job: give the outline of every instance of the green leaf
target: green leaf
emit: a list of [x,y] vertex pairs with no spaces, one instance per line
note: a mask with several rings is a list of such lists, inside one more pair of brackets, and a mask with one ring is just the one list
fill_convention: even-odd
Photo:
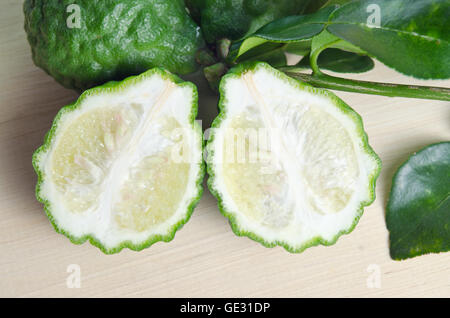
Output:
[[310,56],[310,64],[313,72],[317,74],[321,74],[318,64],[318,58],[321,52],[327,48],[329,48],[338,43],[341,39],[325,30],[318,35],[313,38],[312,41]]
[[236,60],[237,63],[244,61],[251,60],[255,60],[256,57],[270,53],[273,51],[278,51],[283,50],[283,49],[285,45],[286,44],[280,43],[267,42],[252,49],[247,51]]
[[[370,57],[349,52],[338,49],[333,48],[329,48],[321,52],[318,58],[318,64],[319,68],[341,73],[360,73],[365,72],[370,70],[374,67],[374,63]],[[302,67],[309,67],[310,65],[309,56],[306,56],[296,65]]]
[[283,50],[279,49],[280,50],[269,51],[269,52],[254,56],[244,60],[247,61],[253,61],[266,62],[272,66],[275,67],[282,67],[287,65],[287,59],[285,54]]
[[311,39],[306,39],[308,40],[304,40],[297,42],[288,43],[285,47],[285,52],[298,55],[303,56],[309,53],[311,48]]
[[284,52],[284,48],[285,44],[279,43],[275,43],[267,42],[253,49],[248,51],[237,59],[236,63],[240,63],[242,61],[255,61],[266,62],[275,67],[282,67],[287,65],[287,60],[286,56]]
[[285,54],[281,51],[276,51],[274,52],[270,52],[269,54],[261,56],[257,58],[253,59],[253,61],[266,62],[272,66],[275,67],[282,67],[287,65],[287,59]]
[[358,54],[367,55],[367,52],[348,42],[341,39],[339,42],[334,43],[331,47],[336,48],[349,52],[357,53]]
[[306,15],[291,16],[277,20],[266,25],[242,41],[237,42],[232,45],[230,51],[229,60],[234,61],[246,52],[254,48],[267,42],[279,42],[283,43],[296,42],[309,39],[318,34],[323,30],[330,14],[336,9],[336,6],[331,6],[320,10],[314,14]]
[[[333,71],[347,73],[360,73],[372,69],[374,65],[373,61],[369,57],[348,52],[345,52],[346,49],[360,53],[362,52],[347,42],[340,39],[326,30],[325,30],[312,39],[311,50],[309,58],[309,63],[315,74],[322,74],[320,68],[325,68]],[[300,65],[301,67],[307,63],[305,59]],[[326,53],[322,54],[322,52],[327,49],[331,49]],[[345,50],[336,50],[336,48],[341,48]]]
[[[327,27],[328,31],[360,48],[387,65],[404,74],[426,79],[441,79],[450,78],[450,0],[362,0],[349,3],[339,8],[332,13]],[[380,26],[375,25],[377,12],[379,7]]]
[[[311,50],[312,40],[308,39],[297,42],[294,42],[286,44],[285,49],[284,47],[285,52],[302,56],[309,54]],[[331,47],[340,49],[346,51],[366,55],[367,53],[359,48],[348,42],[341,39],[338,41],[333,43]],[[321,34],[325,32],[327,30],[323,30]],[[313,39],[317,38],[316,35]]]
[[444,142],[429,146],[411,156],[398,170],[393,180],[393,184],[387,208],[386,219],[387,227],[390,233],[390,252],[392,259],[401,260],[429,253],[445,252],[450,250],[450,142]]

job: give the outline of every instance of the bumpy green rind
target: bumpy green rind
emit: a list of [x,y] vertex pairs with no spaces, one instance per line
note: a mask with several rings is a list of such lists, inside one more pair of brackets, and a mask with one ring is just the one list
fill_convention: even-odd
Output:
[[272,21],[283,17],[302,13],[311,0],[185,0],[186,4],[194,18],[200,25],[204,34],[206,41],[212,43],[222,38],[227,38],[233,40],[237,40],[248,34],[252,33],[264,25]]
[[[65,87],[81,90],[99,85],[111,80],[121,80],[131,75],[136,75],[154,67],[161,67],[180,75],[191,73],[197,69],[195,54],[204,44],[199,28],[187,13],[182,0],[130,0],[124,1],[104,0],[24,0],[25,28],[35,64],[43,69]],[[79,25],[73,24],[76,12],[70,5],[77,5],[80,10]]]
[[[215,119],[212,124],[211,134],[206,146],[207,154],[207,172],[209,177],[207,182],[209,190],[218,201],[218,206],[221,213],[228,219],[233,232],[238,236],[246,236],[268,248],[280,246],[292,253],[301,253],[306,249],[313,246],[322,245],[329,246],[335,244],[339,237],[353,231],[363,213],[364,207],[370,205],[375,199],[375,185],[381,169],[381,160],[369,145],[368,141],[368,137],[364,130],[362,119],[355,111],[330,91],[319,89],[289,77],[265,63],[259,62],[243,63],[230,70],[228,74],[223,77],[220,86],[219,114]],[[331,100],[340,111],[350,117],[356,124],[358,128],[357,132],[363,143],[365,152],[371,156],[377,164],[377,169],[370,175],[369,179],[370,199],[361,203],[353,223],[348,229],[343,229],[330,240],[327,240],[319,236],[313,238],[309,241],[300,246],[293,246],[288,243],[283,241],[270,242],[252,232],[241,229],[234,212],[226,209],[222,198],[222,194],[214,187],[215,177],[214,155],[213,144],[216,130],[220,128],[222,121],[226,118],[227,112],[226,106],[227,102],[226,81],[233,78],[239,78],[246,72],[253,71],[259,68],[264,68],[268,70],[276,77],[301,90],[315,94],[324,96]]]
[[392,187],[386,211],[386,224],[389,231],[390,243],[390,255],[393,260],[403,260],[425,254],[445,252],[450,251],[450,142],[442,142],[428,146],[411,156],[398,170],[393,178]]
[[120,252],[124,248],[128,248],[135,251],[140,251],[160,241],[169,242],[174,238],[175,234],[183,225],[189,221],[194,209],[201,197],[203,192],[203,181],[205,173],[205,164],[202,159],[200,166],[200,171],[196,181],[197,195],[192,198],[187,210],[185,217],[172,226],[166,235],[152,235],[145,241],[139,244],[135,244],[129,241],[126,241],[113,248],[107,248],[92,234],[79,237],[73,235],[58,226],[51,212],[51,202],[43,198],[40,194],[40,188],[45,178],[44,172],[39,167],[39,153],[48,151],[55,137],[55,133],[59,124],[60,119],[63,114],[73,111],[82,105],[83,101],[91,96],[107,94],[115,92],[119,92],[155,74],[159,75],[163,78],[171,81],[181,87],[185,86],[191,88],[194,93],[189,120],[201,140],[202,150],[204,145],[202,134],[202,130],[199,124],[195,121],[198,109],[198,94],[196,86],[189,82],[184,82],[178,77],[165,70],[158,68],[154,68],[140,75],[129,77],[120,82],[116,82],[112,81],[100,86],[87,90],[79,97],[77,101],[62,108],[58,113],[53,121],[52,126],[45,136],[43,145],[38,148],[34,153],[32,159],[33,166],[38,178],[36,186],[36,197],[39,202],[43,203],[45,212],[56,232],[65,235],[73,244],[82,244],[88,240],[93,245],[97,247],[105,254],[112,254]]

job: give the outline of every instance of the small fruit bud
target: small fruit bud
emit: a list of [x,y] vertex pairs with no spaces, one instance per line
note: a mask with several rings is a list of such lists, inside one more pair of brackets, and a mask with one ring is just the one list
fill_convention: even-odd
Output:
[[229,53],[230,48],[231,44],[231,40],[227,39],[228,38],[223,38],[217,42],[217,50],[219,57],[220,58],[224,60],[226,59]]

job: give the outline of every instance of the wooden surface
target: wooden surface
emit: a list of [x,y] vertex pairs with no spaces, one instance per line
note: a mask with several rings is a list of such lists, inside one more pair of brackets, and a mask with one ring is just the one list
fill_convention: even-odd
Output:
[[[78,296],[209,297],[274,297],[353,296],[368,297],[417,296],[450,296],[450,253],[424,256],[401,262],[392,261],[389,256],[387,232],[384,219],[384,209],[394,171],[411,153],[429,144],[450,139],[450,103],[342,93],[336,93],[363,116],[371,144],[383,161],[383,169],[377,185],[377,198],[374,204],[367,208],[359,224],[351,234],[341,237],[335,245],[330,247],[313,247],[300,254],[290,254],[281,248],[267,249],[247,238],[235,237],[226,220],[218,211],[215,199],[206,190],[191,219],[170,243],[159,243],[141,252],[126,250],[111,256],[104,255],[90,244],[74,245],[66,238],[53,230],[34,194],[36,178],[31,165],[31,154],[42,143],[43,138],[59,108],[75,99],[76,93],[63,88],[32,63],[29,47],[23,29],[21,0],[4,0],[0,12],[0,243],[0,296]],[[450,81],[429,82],[413,80],[377,64],[375,71],[356,77],[371,80],[450,86]],[[67,288],[70,264],[77,264],[81,271],[81,288]],[[201,116],[209,121],[215,110],[215,101],[202,93]]]

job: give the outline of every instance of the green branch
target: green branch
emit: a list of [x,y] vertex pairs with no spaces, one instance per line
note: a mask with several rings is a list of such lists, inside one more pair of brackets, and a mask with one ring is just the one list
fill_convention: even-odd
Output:
[[301,72],[306,69],[297,67],[283,67],[279,69],[287,74],[287,75],[307,83],[313,86],[323,88],[358,93],[378,95],[393,97],[400,97],[437,100],[450,101],[450,88],[410,85],[394,84],[354,80],[336,77],[324,74],[306,74]]

